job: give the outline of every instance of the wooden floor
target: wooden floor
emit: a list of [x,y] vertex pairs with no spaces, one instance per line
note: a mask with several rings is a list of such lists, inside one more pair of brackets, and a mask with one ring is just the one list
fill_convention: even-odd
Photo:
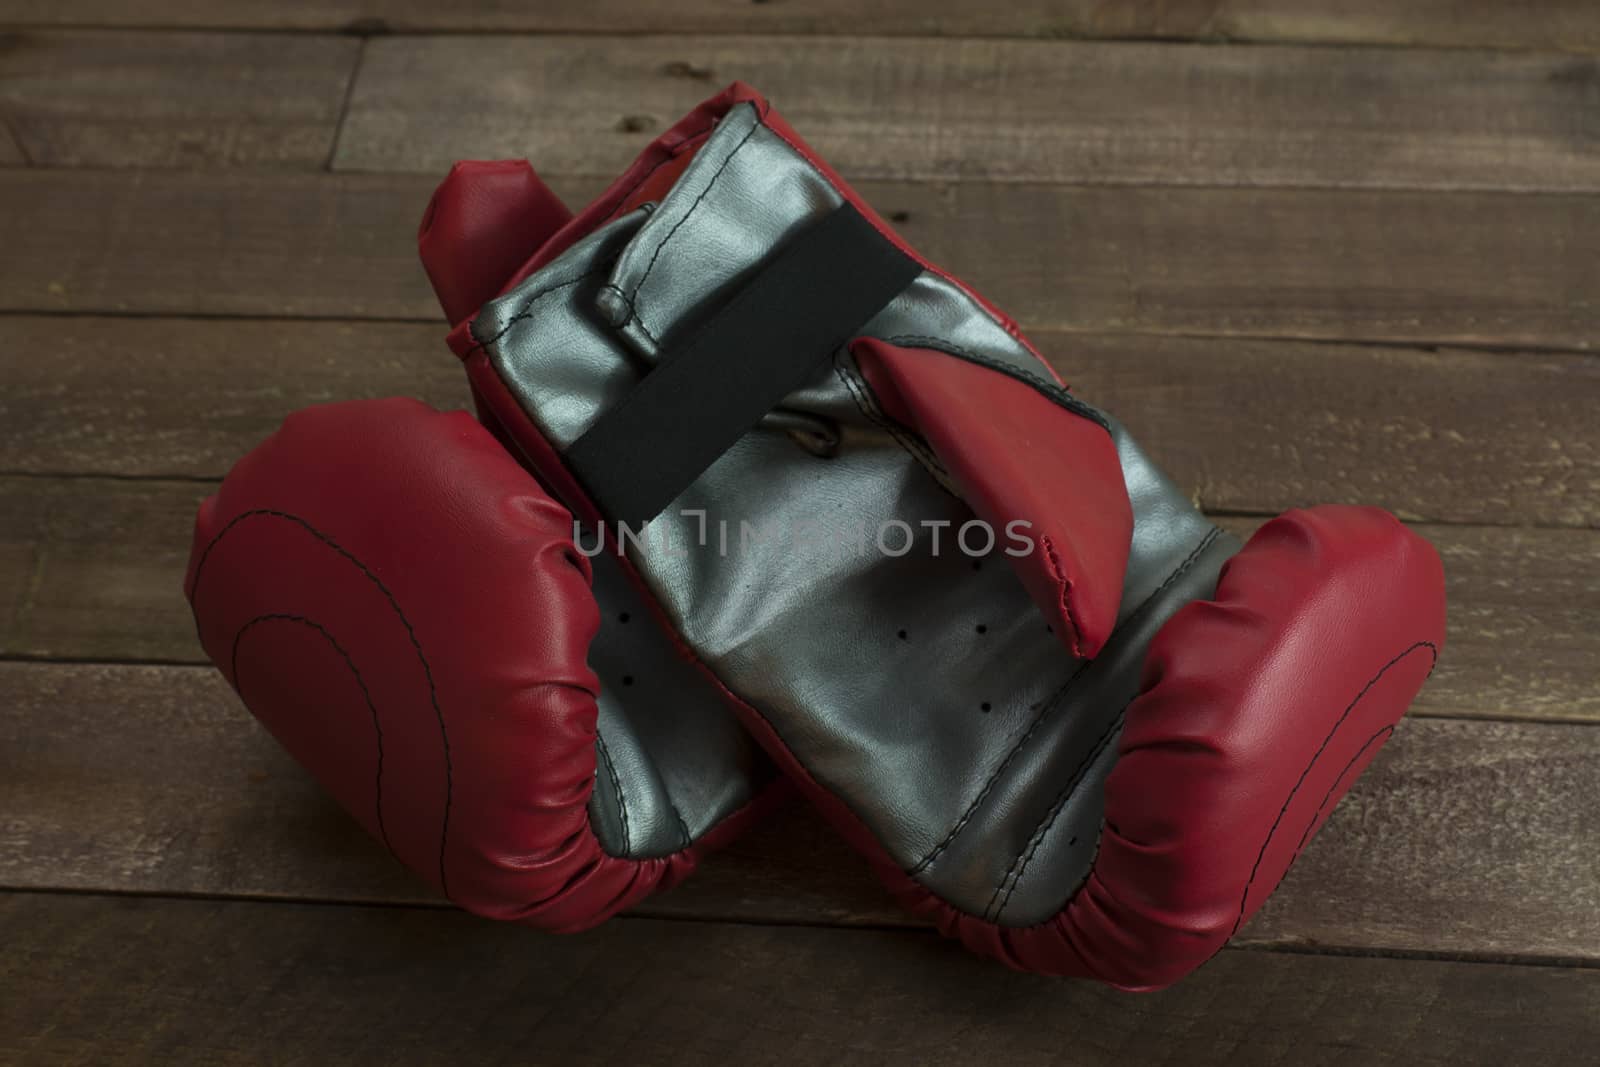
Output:
[[[793,0],[474,0],[4,0],[0,29],[0,1063],[555,1063],[1594,1063],[1600,1046],[1600,184],[1600,7],[1591,0],[1214,0],[1164,3]],[[1206,509],[1240,531],[1293,504],[1357,500],[1394,508],[1441,548],[1452,594],[1449,648],[1410,718],[1238,944],[1170,992],[1140,997],[1014,974],[966,955],[897,912],[855,857],[804,809],[783,813],[677,890],[590,934],[560,939],[465,918],[418,889],[280,753],[203,661],[179,588],[194,506],[238,456],[299,404],[403,392],[455,406],[465,393],[414,253],[414,227],[433,183],[455,157],[527,155],[571,198],[589,195],[679,113],[736,76],[751,81],[916,244],[1017,315],[1080,393],[1117,413]]]

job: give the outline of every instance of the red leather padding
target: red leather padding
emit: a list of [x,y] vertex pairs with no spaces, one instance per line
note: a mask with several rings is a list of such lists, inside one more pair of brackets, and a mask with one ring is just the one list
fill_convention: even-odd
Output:
[[1056,918],[1032,928],[1006,929],[943,908],[939,925],[975,949],[1029,971],[1094,977],[1129,990],[1167,986],[1209,958],[1257,909],[1384,742],[1430,673],[1444,639],[1443,569],[1432,547],[1383,510],[1332,505],[1288,513],[1265,524],[1223,569],[1215,599],[1186,605],[1158,633],[1147,656],[1139,697],[1128,707],[1117,761],[1106,784],[1105,817],[1097,858],[1085,884]]
[[[976,516],[989,524],[1002,551],[1011,545],[1006,533],[1017,521],[1034,550],[1008,559],[1068,649],[1081,659],[1097,655],[1116,625],[1132,532],[1132,514],[1115,445],[1106,427],[1049,399],[1031,384],[943,351],[901,347],[875,339],[861,339],[851,349],[885,415],[924,438]],[[1061,388],[1041,378],[1043,388]]]
[[691,849],[660,860],[629,861],[606,856],[589,828],[587,806],[594,780],[597,682],[585,659],[599,620],[586,559],[573,549],[571,520],[468,414],[440,414],[415,401],[387,400],[329,405],[300,411],[242,461],[200,509],[186,585],[203,645],[259,719],[375,837],[454,901],[475,913],[564,931],[587,927],[690,872],[698,855],[724,839],[745,813],[738,813]]
[[464,321],[500,293],[508,278],[572,218],[571,213],[524,159],[499,161],[465,161],[456,163],[432,196],[419,227],[418,240],[420,259],[449,321],[454,324]]

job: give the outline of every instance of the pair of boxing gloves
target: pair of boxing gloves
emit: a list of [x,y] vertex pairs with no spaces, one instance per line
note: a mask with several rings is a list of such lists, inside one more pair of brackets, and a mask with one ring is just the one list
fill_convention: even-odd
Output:
[[1392,730],[1433,666],[1444,635],[1442,567],[1430,546],[1385,512],[1341,505],[1288,512],[1240,543],[1199,514],[1113,418],[1070,394],[1007,317],[905,245],[757,94],[735,84],[666,132],[597,200],[574,217],[523,163],[460,163],[439,187],[420,230],[421,253],[470,381],[478,418],[401,399],[333,404],[300,411],[237,465],[200,511],[186,587],[205,649],[266,728],[395,856],[465,909],[558,931],[581,930],[684,878],[702,855],[747,826],[791,780],[865,857],[897,899],[973,949],[1028,971],[1092,977],[1130,990],[1165,986],[1205,961],[1261,904]]

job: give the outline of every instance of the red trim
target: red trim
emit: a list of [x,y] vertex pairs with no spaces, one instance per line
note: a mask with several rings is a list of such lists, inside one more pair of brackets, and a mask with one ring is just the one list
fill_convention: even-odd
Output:
[[1018,521],[1034,547],[1024,555],[1006,557],[1067,649],[1080,659],[1098,655],[1116,625],[1132,535],[1133,517],[1115,444],[1104,426],[1051,400],[1032,384],[937,349],[904,347],[865,337],[851,346],[859,368],[886,415],[925,438],[977,517],[989,523],[1002,553],[1009,545],[1007,534]]
[[505,278],[571,219],[572,214],[523,159],[499,161],[466,161],[455,164],[431,197],[418,230],[419,256],[449,322],[461,323],[501,291]]

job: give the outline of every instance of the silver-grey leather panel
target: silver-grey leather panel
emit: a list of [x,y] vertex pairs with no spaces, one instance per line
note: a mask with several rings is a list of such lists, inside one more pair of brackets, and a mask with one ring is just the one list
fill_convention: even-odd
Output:
[[[595,787],[589,805],[591,828],[607,854],[632,859],[660,857],[681,850],[748,801],[776,772],[736,720],[711,681],[679,653],[617,561],[604,552],[590,558],[602,623],[590,647],[589,664],[599,678]],[[564,308],[590,305],[606,278],[592,265],[609,261],[649,214],[642,209],[591,235],[507,301],[486,308],[473,327],[478,340],[518,338],[518,344],[495,344],[507,382],[536,376],[552,425],[586,424],[597,412],[596,398],[614,399],[630,388],[645,367],[616,360],[611,332],[569,312],[542,317],[541,305],[565,300]],[[561,353],[606,353],[602,364],[553,358]],[[538,354],[522,363],[505,354],[523,350]]]
[[[776,418],[752,430],[690,486],[627,551],[676,628],[728,687],[760,712],[815,779],[849,802],[895,861],[956,908],[1011,925],[1035,924],[1061,909],[1092,862],[1098,837],[1101,783],[1113,757],[1117,718],[1134,690],[1148,637],[1182,602],[1211,593],[1220,563],[1238,546],[1206,523],[1111,422],[1137,518],[1118,635],[1092,666],[1073,659],[1047,626],[999,549],[976,561],[955,548],[952,533],[972,516],[920,439],[885,419],[847,351],[842,350],[784,404],[784,413],[829,429],[839,444],[831,459],[818,455]],[[746,104],[729,113],[658,207],[622,218],[579,244],[483,311],[474,329],[504,380],[540,430],[559,448],[569,445],[632,387],[679,331],[692,328],[791,234],[839,204],[839,194]],[[927,271],[863,330],[869,335],[999,366],[1048,390],[1049,371],[961,287]],[[872,549],[871,536],[891,522],[910,523],[913,544],[896,557]],[[739,551],[742,520],[770,538]],[[857,551],[856,530],[868,532],[867,551]]]
[[690,845],[723,818],[744,805],[776,773],[705,676],[678,651],[614,556],[601,552],[592,558],[594,594],[601,612],[601,624],[589,651],[589,664],[599,678],[596,787],[589,806],[591,825],[603,849],[610,855],[635,859],[666,856]]

